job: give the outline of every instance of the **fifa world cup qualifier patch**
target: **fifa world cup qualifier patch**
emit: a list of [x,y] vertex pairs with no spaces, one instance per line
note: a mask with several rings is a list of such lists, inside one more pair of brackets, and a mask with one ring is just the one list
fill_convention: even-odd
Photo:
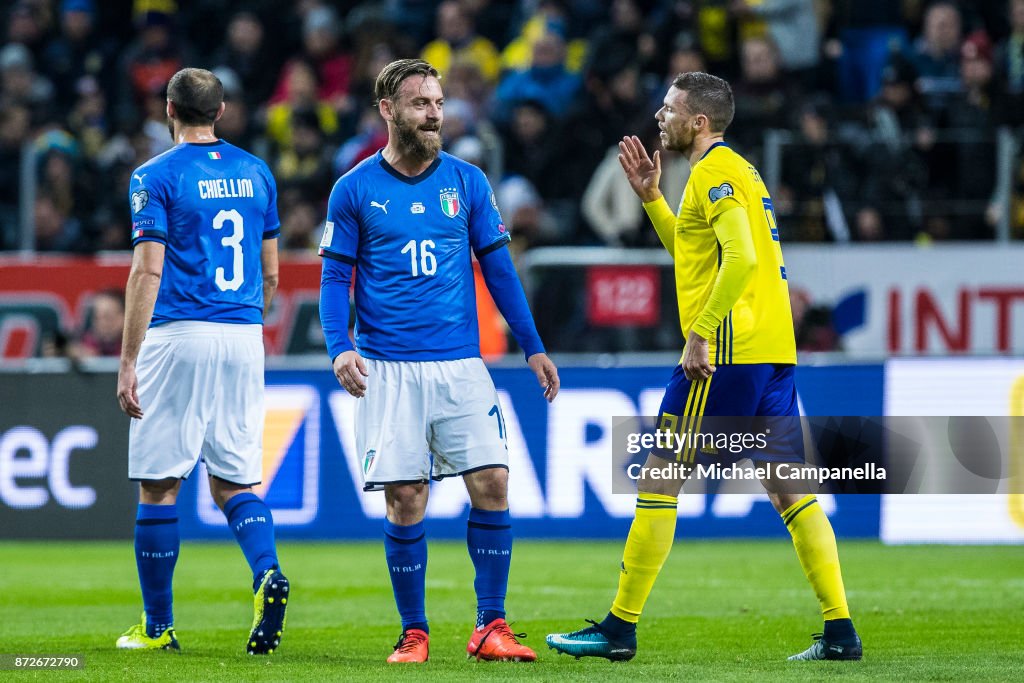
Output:
[[329,248],[333,239],[334,223],[331,221],[326,221],[325,223],[323,235],[320,244],[320,248]]
[[143,189],[132,193],[131,198],[131,204],[133,212],[137,213],[143,209],[148,204],[149,198],[149,194],[147,190]]
[[733,187],[728,182],[724,182],[720,186],[712,187],[709,191],[709,198],[712,203],[717,201],[723,198],[733,196],[734,192]]

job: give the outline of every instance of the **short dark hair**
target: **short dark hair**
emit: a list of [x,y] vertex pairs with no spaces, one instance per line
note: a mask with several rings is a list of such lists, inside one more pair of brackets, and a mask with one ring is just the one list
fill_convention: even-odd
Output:
[[677,75],[672,84],[677,89],[687,92],[686,107],[693,113],[707,116],[712,132],[724,132],[733,120],[735,109],[733,94],[730,86],[726,80],[704,72],[688,72]]
[[375,105],[384,99],[394,99],[398,94],[403,81],[412,76],[419,76],[440,78],[439,71],[429,63],[420,59],[400,59],[387,64],[381,71],[375,82]]
[[210,125],[214,123],[224,98],[224,88],[219,78],[208,70],[196,68],[185,68],[174,74],[168,83],[167,90],[167,99],[174,104],[176,118],[182,125]]

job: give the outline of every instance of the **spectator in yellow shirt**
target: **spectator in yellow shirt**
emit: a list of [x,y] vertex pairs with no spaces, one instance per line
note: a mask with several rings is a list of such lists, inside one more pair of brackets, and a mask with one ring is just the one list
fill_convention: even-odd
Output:
[[498,51],[490,40],[477,34],[473,19],[456,0],[447,0],[438,6],[436,30],[438,38],[427,44],[422,51],[422,59],[434,65],[442,75],[447,74],[454,63],[468,63],[474,65],[488,82],[493,84],[498,78],[500,67],[500,57]]
[[318,83],[316,70],[308,61],[296,60],[293,64],[287,80],[287,99],[283,102],[271,105],[267,111],[266,134],[275,144],[278,150],[290,149],[292,145],[292,117],[294,112],[308,109],[314,111],[318,119],[321,132],[326,136],[332,136],[338,129],[337,115],[331,105],[317,99],[317,89]]

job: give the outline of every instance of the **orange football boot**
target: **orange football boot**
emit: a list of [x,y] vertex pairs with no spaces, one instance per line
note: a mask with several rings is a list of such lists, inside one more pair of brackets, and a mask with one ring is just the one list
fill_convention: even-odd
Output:
[[485,626],[475,629],[467,646],[468,657],[490,661],[518,661],[531,662],[536,660],[536,653],[531,649],[521,644],[517,639],[525,637],[526,633],[514,634],[503,617],[494,620]]
[[423,663],[427,661],[429,656],[429,636],[425,631],[418,629],[410,629],[403,632],[395,646],[394,652],[387,659],[387,663]]

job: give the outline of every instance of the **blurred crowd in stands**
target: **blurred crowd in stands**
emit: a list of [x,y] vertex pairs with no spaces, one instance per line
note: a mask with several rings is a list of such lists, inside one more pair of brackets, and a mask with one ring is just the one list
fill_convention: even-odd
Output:
[[[396,58],[420,55],[442,71],[445,96],[444,147],[487,171],[519,252],[536,245],[657,246],[657,239],[618,170],[616,141],[634,132],[653,146],[657,141],[654,113],[675,73],[705,69],[731,80],[738,108],[727,139],[755,164],[765,165],[765,131],[783,130],[775,204],[784,239],[810,241],[989,239],[1005,205],[1012,207],[1012,225],[1024,225],[1024,203],[997,201],[996,130],[1020,125],[1024,116],[1024,0],[945,1],[905,0],[446,0],[281,0],[16,0],[0,18],[0,249],[19,248],[22,188],[32,179],[36,250],[86,253],[129,248],[130,222],[126,193],[131,169],[171,146],[165,119],[165,83],[183,65],[214,69],[225,86],[228,107],[216,134],[267,159],[279,183],[284,250],[314,250],[333,181],[386,142],[386,130],[372,103],[373,82],[381,66]],[[662,184],[671,204],[678,202],[689,171],[685,158],[668,155]],[[1013,190],[1024,188],[1024,173],[1014,172]]]

